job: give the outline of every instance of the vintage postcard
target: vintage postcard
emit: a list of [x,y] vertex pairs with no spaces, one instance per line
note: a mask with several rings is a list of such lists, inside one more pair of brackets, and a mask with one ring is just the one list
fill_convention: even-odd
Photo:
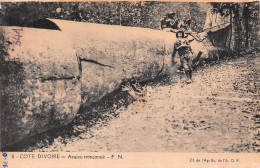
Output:
[[227,2],[193,1],[22,1],[0,1],[0,146],[1,150],[0,168],[53,167],[163,167],[183,168],[200,167],[223,168],[227,167],[242,168],[260,168],[260,136],[259,132],[260,122],[260,107],[259,103],[260,81],[259,19],[260,1],[231,1]]

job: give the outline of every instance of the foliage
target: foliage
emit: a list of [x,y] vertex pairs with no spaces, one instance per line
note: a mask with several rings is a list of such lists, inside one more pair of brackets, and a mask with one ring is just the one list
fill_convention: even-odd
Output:
[[196,3],[165,2],[147,1],[138,1],[134,2],[130,1],[118,1],[116,2],[48,2],[44,2],[2,3],[2,9],[0,12],[0,20],[2,20],[4,25],[10,25],[29,26],[39,19],[48,18],[52,18],[85,22],[106,24],[139,27],[145,27],[155,29],[159,29],[161,19],[168,13],[173,11],[181,19],[184,17],[191,17],[193,21],[192,28],[196,31],[201,31],[203,26],[206,15],[205,10],[201,10],[199,5]]
[[[16,26],[26,26],[33,27],[34,22],[40,19],[47,18],[52,18],[85,22],[105,24],[116,25],[140,27],[159,29],[160,25],[160,21],[168,12],[175,12],[178,19],[189,18],[192,20],[191,27],[192,31],[201,32],[205,23],[206,13],[206,8],[201,7],[202,3],[188,2],[190,3],[172,2],[146,1],[115,1],[113,2],[31,2],[1,3],[0,18],[1,25]],[[232,36],[230,44],[233,50],[242,50],[245,48],[256,47],[259,43],[259,2],[239,3],[215,3],[211,2],[212,9],[212,13],[219,13],[225,17],[232,13],[231,21],[232,27]]]
[[259,48],[259,5],[260,3],[256,1],[257,2],[239,3],[211,3],[209,4],[213,7],[211,12],[214,13],[220,13],[222,17],[223,16],[227,16],[230,15],[231,17],[230,21],[232,29],[231,32],[230,44],[231,43],[230,49],[234,52],[240,54],[240,52],[246,49],[255,48]]
[[212,13],[219,13],[223,16],[226,16],[230,14],[228,13],[227,13],[225,9],[229,9],[231,7],[232,3],[217,3],[211,2],[210,4],[213,6],[212,11]]
[[8,54],[7,49],[9,44],[4,42],[5,41],[4,38],[3,33],[4,35],[4,33],[1,27],[0,28],[0,64],[4,61],[4,57],[7,56],[8,56]]

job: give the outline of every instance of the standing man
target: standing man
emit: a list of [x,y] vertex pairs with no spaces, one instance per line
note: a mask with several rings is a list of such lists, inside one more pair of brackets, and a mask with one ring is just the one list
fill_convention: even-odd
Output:
[[179,69],[184,69],[186,77],[187,77],[187,83],[191,83],[192,81],[192,57],[193,51],[192,53],[191,47],[189,43],[190,42],[194,40],[195,39],[190,40],[190,41],[186,38],[184,36],[184,32],[182,31],[178,31],[176,34],[178,41],[174,43],[174,50],[172,56],[172,60],[173,60],[176,53],[178,53],[178,54],[180,58],[181,65],[180,65]]
[[178,23],[179,22],[177,18],[175,17],[175,13],[173,12],[171,13],[170,13],[163,17],[164,18],[160,21],[161,25],[160,23],[160,29],[162,30],[167,28],[172,29],[177,29]]
[[187,19],[185,16],[178,24],[178,29],[185,31],[192,31],[190,29],[191,23],[191,19]]

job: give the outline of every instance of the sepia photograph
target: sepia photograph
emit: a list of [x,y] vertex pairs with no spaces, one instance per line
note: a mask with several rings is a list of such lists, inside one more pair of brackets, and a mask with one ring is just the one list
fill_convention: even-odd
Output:
[[260,1],[240,2],[186,2],[156,1],[81,1],[83,2],[0,2],[0,144],[1,152],[53,152],[133,152],[208,153],[260,153],[260,109],[259,100],[260,86],[259,76],[260,72],[259,23]]

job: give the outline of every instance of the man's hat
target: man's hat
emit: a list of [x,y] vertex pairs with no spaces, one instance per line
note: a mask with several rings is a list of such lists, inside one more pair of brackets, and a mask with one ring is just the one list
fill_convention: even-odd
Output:
[[177,39],[180,33],[183,39],[184,38],[184,34],[185,36],[184,31],[178,31],[177,33],[176,31],[176,35]]
[[171,11],[170,13],[169,11],[169,15],[175,15],[175,12]]

